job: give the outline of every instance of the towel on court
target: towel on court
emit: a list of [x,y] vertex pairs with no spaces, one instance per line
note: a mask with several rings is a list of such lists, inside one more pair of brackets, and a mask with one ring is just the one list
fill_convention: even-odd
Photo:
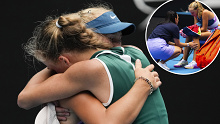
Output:
[[40,111],[36,117],[35,120],[35,124],[60,124],[56,116],[55,106],[51,103],[48,103],[47,106],[46,106],[40,110]]
[[201,69],[205,67],[213,61],[217,55],[219,51],[220,45],[220,29],[219,31],[218,29],[214,31],[209,37],[206,41],[204,45],[196,52],[196,57],[197,67],[198,65]]
[[197,37],[201,35],[201,30],[199,26],[195,24],[193,25],[184,27],[182,32],[186,35],[188,36],[192,36]]

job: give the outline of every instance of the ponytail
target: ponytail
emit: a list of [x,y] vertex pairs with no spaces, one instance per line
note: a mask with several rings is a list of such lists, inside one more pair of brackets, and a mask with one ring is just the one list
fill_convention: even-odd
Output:
[[56,61],[57,59],[60,55],[62,51],[73,51],[71,50],[83,51],[87,49],[91,49],[102,48],[104,49],[112,47],[109,43],[102,42],[102,40],[97,39],[97,34],[90,29],[86,28],[86,24],[83,22],[78,13],[71,13],[73,14],[68,14],[61,16],[56,19],[52,19],[52,17],[49,17],[43,22],[38,26],[35,29],[33,36],[24,47],[27,53],[28,53],[36,58],[41,61],[47,60],[47,59],[51,60]]

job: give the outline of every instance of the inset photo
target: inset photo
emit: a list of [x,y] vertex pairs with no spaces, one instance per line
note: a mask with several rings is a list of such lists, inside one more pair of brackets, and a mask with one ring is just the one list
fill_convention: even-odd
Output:
[[149,20],[146,29],[145,37],[146,41],[147,48],[149,53],[153,59],[160,67],[169,72],[180,75],[187,75],[196,73],[204,69],[210,65],[214,60],[218,54],[220,45],[220,25],[218,17],[212,9],[204,3],[200,1],[166,1],[154,11]]

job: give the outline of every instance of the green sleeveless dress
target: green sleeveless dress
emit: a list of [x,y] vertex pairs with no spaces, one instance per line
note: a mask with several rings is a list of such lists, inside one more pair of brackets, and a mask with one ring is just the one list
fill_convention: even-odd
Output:
[[[104,66],[109,78],[110,86],[110,96],[108,102],[103,104],[106,108],[126,94],[131,88],[133,86],[135,78],[134,72],[135,66],[135,60],[140,59],[142,63],[142,67],[146,67],[150,64],[143,52],[135,48],[131,47],[114,47],[109,50],[105,50],[97,52],[90,58],[92,59],[96,59],[100,61],[103,65]],[[168,124],[168,117],[164,101],[160,92],[159,87],[158,89],[154,91],[151,95],[149,95],[142,109],[133,124]]]

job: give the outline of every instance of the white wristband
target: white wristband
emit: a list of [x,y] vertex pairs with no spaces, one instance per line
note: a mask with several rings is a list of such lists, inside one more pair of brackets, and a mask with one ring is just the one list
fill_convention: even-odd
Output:
[[189,47],[189,43],[187,43],[187,47]]

